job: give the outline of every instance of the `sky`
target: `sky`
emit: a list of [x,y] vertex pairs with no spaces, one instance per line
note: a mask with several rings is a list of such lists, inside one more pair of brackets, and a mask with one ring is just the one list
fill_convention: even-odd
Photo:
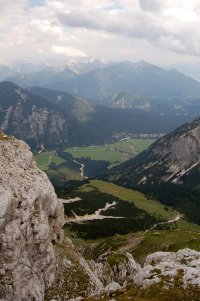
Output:
[[106,61],[112,61],[125,60],[138,61],[143,59],[151,63],[165,67],[177,65],[187,68],[200,66],[200,0],[194,0],[100,0],[5,0],[0,0],[0,63],[9,63],[16,60],[27,60],[31,61],[52,59],[65,60],[86,60],[90,58],[96,58]]

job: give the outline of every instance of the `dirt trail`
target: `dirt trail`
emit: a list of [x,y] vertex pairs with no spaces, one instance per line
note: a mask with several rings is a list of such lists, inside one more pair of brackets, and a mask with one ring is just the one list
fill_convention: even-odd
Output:
[[183,216],[179,213],[176,217],[172,219],[165,222],[158,223],[153,226],[149,229],[144,232],[148,232],[154,229],[159,225],[161,225],[173,223],[181,219],[182,217]]
[[[84,176],[84,169],[85,165],[75,160],[73,160],[73,162],[80,165],[81,167],[80,168],[81,176],[85,177]],[[86,176],[85,178],[87,178]]]

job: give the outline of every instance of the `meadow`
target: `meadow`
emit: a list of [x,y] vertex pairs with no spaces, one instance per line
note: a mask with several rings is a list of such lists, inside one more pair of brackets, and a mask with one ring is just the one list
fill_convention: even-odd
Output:
[[41,153],[34,156],[34,157],[39,168],[45,171],[47,171],[51,163],[56,163],[54,164],[58,165],[62,163],[66,162],[66,160],[62,158],[62,157],[58,155],[57,151],[44,151],[46,152],[41,152]]
[[[125,140],[117,142],[112,144],[108,144],[96,146],[79,147],[75,147],[65,148],[65,152],[71,154],[75,158],[89,158],[92,160],[101,160],[108,161],[111,165],[118,164],[129,158],[134,156],[146,148],[156,140],[152,139],[128,139],[130,140]],[[59,155],[56,150],[48,150],[35,155],[35,159],[38,166],[41,170],[47,171],[49,167],[50,163],[54,163],[57,165],[68,162],[67,160]]]
[[88,157],[94,160],[102,160],[109,161],[111,165],[112,164],[120,163],[125,160],[131,157],[136,155],[145,149],[149,147],[155,140],[153,139],[130,139],[126,140],[122,140],[112,144],[108,144],[97,146],[80,147],[66,148],[65,151],[71,154],[75,158]]

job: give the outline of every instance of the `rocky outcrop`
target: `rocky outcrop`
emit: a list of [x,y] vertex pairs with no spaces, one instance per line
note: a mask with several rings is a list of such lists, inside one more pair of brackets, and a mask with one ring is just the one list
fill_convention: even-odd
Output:
[[[126,289],[127,284],[145,289],[157,283],[162,283],[167,290],[178,284],[179,286],[186,290],[192,288],[200,289],[200,252],[187,248],[177,251],[179,252],[156,252],[148,255],[144,263],[143,267],[134,260],[133,256],[129,253],[122,255],[113,252],[107,253],[100,257],[97,263],[94,262],[93,269],[104,284],[104,292]],[[112,261],[110,262],[111,257]]]
[[157,252],[152,254],[147,257],[144,266],[142,270],[143,274],[143,280],[141,284],[144,288],[151,285],[162,280],[167,282],[169,287],[172,286],[175,281],[179,281],[181,285],[185,288],[192,286],[200,287],[200,252],[198,252],[187,248],[178,251],[177,253],[171,252]]
[[115,252],[107,252],[99,257],[97,262],[91,261],[92,268],[94,272],[104,285],[106,291],[110,287],[112,287],[111,283],[118,283],[119,287],[125,287],[127,283],[133,283],[136,285],[140,285],[141,281],[140,277],[141,275],[141,266],[135,261],[130,253],[125,253],[123,254]]
[[38,169],[29,148],[26,144],[11,137],[1,134],[0,137],[0,249],[1,253],[0,260],[0,298],[4,298],[9,301],[34,300],[43,301],[45,288],[49,287],[53,283],[56,264],[55,253],[53,243],[62,238],[63,212],[62,202],[58,200],[53,188],[45,173]]

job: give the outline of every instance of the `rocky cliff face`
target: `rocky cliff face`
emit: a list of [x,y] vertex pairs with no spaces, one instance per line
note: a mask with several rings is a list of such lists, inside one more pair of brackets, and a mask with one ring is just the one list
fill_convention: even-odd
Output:
[[45,288],[49,287],[53,283],[56,264],[54,247],[53,243],[61,238],[62,233],[61,230],[63,223],[63,207],[61,201],[58,200],[53,188],[46,175],[38,169],[29,148],[25,143],[6,136],[2,134],[0,136],[0,249],[1,253],[0,260],[0,298],[17,301],[26,300],[43,300]]

